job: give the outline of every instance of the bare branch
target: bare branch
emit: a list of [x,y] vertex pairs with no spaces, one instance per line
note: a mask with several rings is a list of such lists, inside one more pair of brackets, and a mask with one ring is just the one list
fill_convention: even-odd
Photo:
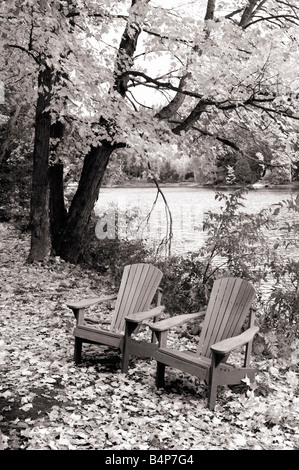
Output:
[[279,109],[268,108],[259,104],[257,104],[257,100],[252,100],[252,101],[248,103],[250,105],[260,109],[269,113],[282,115],[285,117],[296,120],[299,120],[299,116],[294,115],[289,113],[287,110]]
[[238,14],[242,11],[244,10],[241,8],[236,10],[235,10],[232,12],[226,15],[225,16],[226,19],[230,19],[234,16]]
[[193,44],[188,41],[185,40],[177,37],[172,37],[164,35],[163,35],[160,33],[155,32],[146,28],[143,28],[143,32],[145,32],[150,35],[152,35],[161,39],[161,41],[166,40],[171,40],[176,42],[181,43],[188,46],[193,47]]
[[140,84],[142,84],[146,86],[146,82],[149,82],[154,84],[159,88],[164,88],[190,96],[202,99],[202,95],[195,92],[193,92],[186,90],[181,89],[179,88],[181,87],[172,85],[170,82],[163,82],[158,79],[149,76],[143,72],[142,72],[130,70],[125,72],[124,72],[120,75],[123,76],[131,76],[144,78],[147,81],[144,83],[140,82]]
[[[182,105],[185,99],[186,95],[178,91],[173,99],[157,113],[155,117],[156,117],[160,120],[163,120],[168,119],[178,112],[179,109]],[[182,90],[185,84],[189,74],[185,74],[180,80],[179,87],[177,87],[181,90]]]
[[263,21],[267,21],[274,24],[278,24],[276,22],[282,23],[281,20],[283,19],[287,21],[296,25],[299,25],[299,18],[296,18],[292,15],[288,15],[284,14],[282,15],[272,15],[268,17],[259,17],[256,19],[247,24],[244,28],[245,29],[259,22]]
[[[140,106],[147,109],[152,109],[152,108],[141,103],[137,100],[133,93],[129,90],[128,89],[128,94],[129,92],[131,96],[134,101]],[[130,98],[130,101],[133,106],[136,111],[137,109],[136,107]],[[127,98],[129,99],[128,95]]]

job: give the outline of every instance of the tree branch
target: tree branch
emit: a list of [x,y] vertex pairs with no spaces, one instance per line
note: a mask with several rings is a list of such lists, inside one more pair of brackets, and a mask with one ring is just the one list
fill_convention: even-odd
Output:
[[[153,78],[149,76],[143,72],[129,70],[122,73],[121,76],[131,76],[144,78],[146,81],[154,84],[159,88],[164,88],[187,95],[193,97],[201,99],[202,95],[197,93],[186,90],[181,89],[180,86],[175,86],[173,85],[169,82],[162,82],[158,79]],[[146,86],[146,83],[139,82],[145,86]],[[211,102],[209,101],[207,100],[207,102]]]
[[30,57],[32,57],[37,64],[40,64],[40,62],[39,58],[35,57],[35,56],[31,51],[27,49],[22,46],[10,44],[7,44],[3,47],[7,48],[7,47],[11,48],[15,48],[27,53]]
[[[185,99],[186,95],[185,95],[179,91],[178,91],[174,98],[154,116],[160,120],[166,120],[173,116],[174,114],[178,112],[179,109],[182,105]],[[179,90],[182,90],[184,86],[189,75],[187,74],[182,77],[181,77],[179,85]]]
[[162,40],[160,41],[167,40],[171,40],[175,42],[181,43],[188,46],[193,47],[193,44],[183,39],[175,37],[175,38],[169,36],[163,35],[159,33],[152,31],[146,28],[143,28],[143,32],[145,32],[150,35],[157,37],[158,37]]
[[253,18],[257,11],[261,9],[263,5],[267,0],[263,0],[259,3],[259,0],[249,0],[248,4],[245,8],[239,24],[239,26],[245,29]]
[[115,80],[114,87],[122,97],[125,97],[128,87],[129,75],[124,74],[133,64],[133,59],[136,49],[139,36],[142,30],[141,25],[144,18],[139,15],[135,14],[133,9],[137,3],[149,3],[149,0],[131,0],[131,11],[132,15],[129,15],[127,23],[121,39],[116,60],[115,71]]
[[214,18],[215,8],[216,4],[216,0],[208,0],[205,17],[205,21],[209,20],[213,20]]
[[296,120],[299,120],[299,116],[289,114],[286,110],[277,109],[269,108],[257,104],[258,100],[254,100],[248,103],[249,105],[260,109],[269,113],[272,113],[282,115],[285,117]]
[[177,126],[173,129],[172,130],[174,134],[180,135],[182,131],[183,132],[184,132],[188,131],[199,118],[206,110],[206,107],[209,105],[204,101],[200,100],[197,104],[192,110],[188,116],[184,119],[184,121]]
[[268,21],[275,24],[275,20],[281,19],[281,18],[286,20],[296,25],[299,25],[299,18],[297,18],[292,15],[274,15],[267,17],[260,17],[249,23],[245,26],[244,25],[244,29],[248,28],[248,27],[253,25],[259,22],[264,21]]

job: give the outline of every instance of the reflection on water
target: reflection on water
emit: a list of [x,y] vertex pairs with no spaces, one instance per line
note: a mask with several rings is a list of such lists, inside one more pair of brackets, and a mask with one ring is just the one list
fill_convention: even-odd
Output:
[[[102,188],[95,210],[96,214],[99,215],[113,205],[113,210],[106,221],[108,228],[107,232],[111,239],[116,235],[113,227],[118,219],[119,235],[124,238],[138,238],[142,235],[150,244],[155,245],[160,242],[167,232],[167,217],[164,202],[160,195],[147,225],[143,223],[139,229],[140,218],[131,221],[125,217],[125,211],[132,211],[136,208],[140,212],[141,219],[145,219],[149,213],[155,200],[157,192],[155,187],[150,187],[140,188]],[[204,215],[209,210],[216,211],[220,209],[222,202],[215,200],[215,191],[211,188],[185,187],[166,187],[162,189],[172,214],[173,224],[172,252],[179,253],[185,253],[189,251],[197,251],[204,241],[203,225]],[[297,194],[298,190],[286,188],[282,189],[263,188],[256,190],[251,190],[245,195],[244,202],[245,206],[243,210],[252,213],[256,213],[282,200],[288,199],[292,194]],[[231,191],[225,190],[226,195]],[[97,234],[100,239],[102,234]]]

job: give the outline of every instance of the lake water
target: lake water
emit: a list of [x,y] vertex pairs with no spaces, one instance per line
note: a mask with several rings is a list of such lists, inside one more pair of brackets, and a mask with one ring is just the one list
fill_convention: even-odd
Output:
[[[110,210],[97,226],[97,238],[115,238],[115,220],[118,224],[119,236],[123,238],[133,239],[143,237],[150,245],[157,246],[167,233],[168,225],[164,202],[160,194],[147,225],[145,221],[155,200],[157,192],[155,187],[128,187],[124,188],[102,188],[94,212],[99,216],[105,211]],[[165,196],[172,215],[173,225],[172,253],[185,253],[189,251],[197,251],[199,247],[203,245],[205,236],[203,229],[204,214],[209,210],[218,211],[223,203],[215,199],[215,192],[213,188],[175,186],[177,187],[161,187]],[[298,194],[299,188],[264,188],[260,189],[249,190],[244,199],[245,208],[241,209],[254,214],[293,195]],[[128,214],[133,214],[136,209],[140,213],[138,220],[128,218]],[[226,189],[219,191],[227,194],[232,191]],[[107,231],[102,231],[106,223],[106,225]],[[139,224],[143,218],[143,223]]]

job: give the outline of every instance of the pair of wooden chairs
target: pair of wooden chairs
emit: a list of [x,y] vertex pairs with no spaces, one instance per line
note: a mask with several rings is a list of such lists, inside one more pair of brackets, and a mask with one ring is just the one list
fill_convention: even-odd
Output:
[[[74,359],[76,363],[81,362],[82,343],[100,344],[119,348],[122,353],[122,372],[127,373],[130,356],[154,358],[157,362],[156,384],[158,388],[164,386],[165,367],[168,366],[185,372],[204,380],[209,386],[208,403],[209,409],[214,410],[218,386],[226,384],[238,384],[247,376],[250,380],[254,380],[255,371],[250,367],[250,360],[252,341],[259,328],[254,325],[254,311],[252,307],[255,291],[251,284],[239,278],[230,277],[219,279],[214,282],[207,309],[200,312],[176,316],[158,321],[165,308],[161,304],[161,293],[159,286],[163,275],[161,271],[150,264],[139,263],[125,267],[117,296],[105,296],[79,301],[69,302],[68,306],[73,310],[76,318]],[[197,350],[193,352],[167,348],[167,334],[170,329],[196,318],[204,317]],[[93,305],[115,299],[116,301],[109,330],[90,327],[84,321],[85,310]],[[243,367],[235,367],[227,362],[229,355],[242,346],[246,347]],[[151,342],[138,341],[132,337],[145,321],[152,331]],[[243,333],[242,328],[249,316],[247,328]],[[155,306],[151,308],[154,300]]]

